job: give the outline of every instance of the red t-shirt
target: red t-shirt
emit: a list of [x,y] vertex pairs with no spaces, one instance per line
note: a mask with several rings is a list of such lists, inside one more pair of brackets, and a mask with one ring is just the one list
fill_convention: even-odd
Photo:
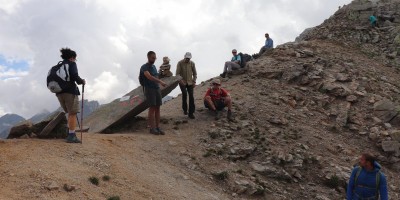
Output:
[[219,100],[224,97],[227,97],[229,93],[228,92],[228,91],[222,88],[219,89],[209,88],[206,93],[204,97],[209,96],[211,97],[213,101]]

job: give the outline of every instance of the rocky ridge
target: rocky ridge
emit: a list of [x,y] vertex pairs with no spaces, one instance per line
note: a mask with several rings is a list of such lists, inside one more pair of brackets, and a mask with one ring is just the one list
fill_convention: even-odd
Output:
[[[398,185],[400,162],[399,83],[398,47],[396,40],[398,32],[398,1],[356,1],[344,7],[321,25],[306,32],[294,42],[281,45],[248,64],[250,70],[247,74],[234,76],[223,80],[223,85],[230,90],[235,103],[236,122],[230,122],[225,119],[213,123],[204,129],[199,140],[203,149],[200,168],[210,175],[236,197],[241,198],[247,197],[273,199],[340,199],[345,197],[345,189],[350,173],[360,154],[367,151],[377,156],[387,176],[391,198],[395,199],[399,198]],[[390,15],[380,28],[374,29],[369,27],[368,16],[376,11],[381,20]],[[207,81],[202,87],[209,87]],[[348,13],[358,13],[356,17]],[[203,108],[199,112],[206,112]]]

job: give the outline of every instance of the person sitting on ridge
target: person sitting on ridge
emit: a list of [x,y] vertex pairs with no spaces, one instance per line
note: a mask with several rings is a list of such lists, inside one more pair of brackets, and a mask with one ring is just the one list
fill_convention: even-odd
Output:
[[273,48],[273,40],[270,38],[268,33],[265,34],[266,39],[265,44],[260,50],[259,55],[263,54],[266,51]]
[[160,67],[159,72],[159,78],[170,77],[173,75],[171,71],[170,70],[171,66],[169,62],[170,62],[170,59],[167,57],[163,57],[163,63]]
[[232,115],[232,110],[231,112],[232,106],[232,101],[230,95],[227,90],[221,88],[221,83],[219,79],[213,79],[211,88],[208,89],[204,97],[204,106],[215,113],[215,119],[218,120],[219,118],[219,111],[221,111],[226,107],[228,107],[228,111],[227,116],[228,120],[233,120]]
[[370,23],[372,28],[375,28],[377,25],[377,17],[376,19],[375,14],[374,14],[370,16],[369,19]]
[[241,56],[237,54],[237,50],[235,49],[233,49],[232,52],[233,56],[231,60],[232,61],[229,61],[225,62],[224,70],[222,74],[219,75],[223,78],[225,78],[227,73],[229,73],[233,70],[236,70],[241,68],[240,63],[241,65]]

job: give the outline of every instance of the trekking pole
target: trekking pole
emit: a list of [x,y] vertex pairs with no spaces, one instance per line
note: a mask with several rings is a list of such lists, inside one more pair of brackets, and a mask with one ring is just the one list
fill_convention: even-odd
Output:
[[83,117],[84,101],[84,85],[85,87],[84,83],[82,86],[82,94],[81,109],[81,121],[80,125],[81,133],[81,143],[83,143]]
[[78,124],[78,126],[81,130],[81,126],[79,120],[78,115],[76,115],[77,122]]

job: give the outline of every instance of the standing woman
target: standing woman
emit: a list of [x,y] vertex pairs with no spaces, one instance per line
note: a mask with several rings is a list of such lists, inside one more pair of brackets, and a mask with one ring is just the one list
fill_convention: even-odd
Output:
[[76,116],[80,112],[79,105],[79,98],[80,92],[76,84],[82,85],[81,84],[85,85],[86,81],[79,76],[77,67],[76,63],[77,59],[76,60],[77,55],[76,52],[68,48],[63,48],[60,50],[61,54],[61,58],[63,59],[61,68],[64,69],[66,80],[69,86],[61,92],[56,94],[57,97],[61,106],[66,113],[68,113],[68,135],[66,139],[66,143],[79,143],[81,142],[76,136],[75,132],[77,119]]

